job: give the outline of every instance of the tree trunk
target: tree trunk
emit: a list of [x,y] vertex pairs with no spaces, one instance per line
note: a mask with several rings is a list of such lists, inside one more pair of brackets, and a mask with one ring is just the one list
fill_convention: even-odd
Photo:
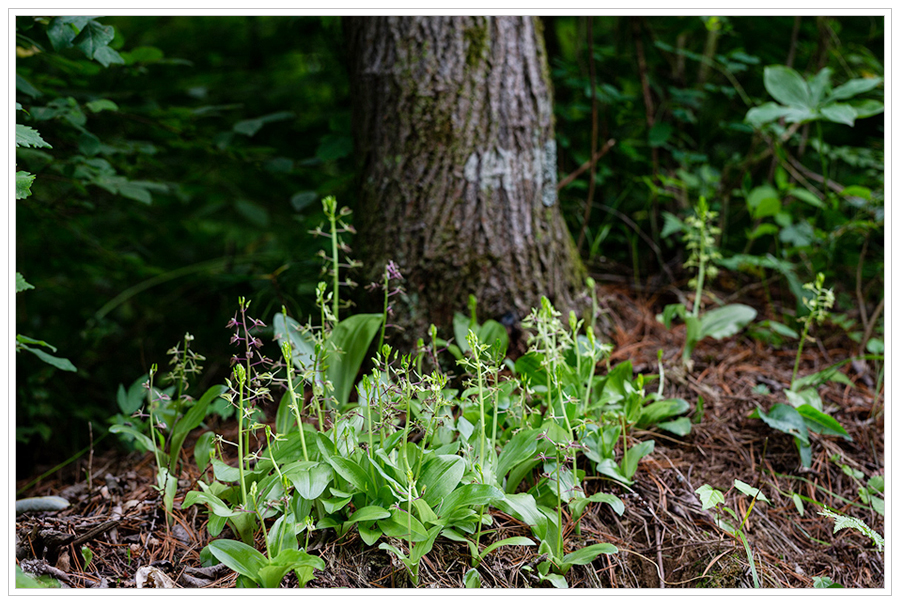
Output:
[[361,185],[356,220],[358,226],[357,257],[366,266],[368,281],[378,281],[386,263],[393,259],[405,277],[406,297],[394,307],[393,321],[408,330],[402,340],[407,344],[425,336],[429,323],[447,327],[455,311],[465,311],[470,293],[479,301],[479,320],[504,318],[507,324],[523,319],[544,294],[561,310],[574,308],[575,289],[581,285],[585,273],[557,205],[557,160],[548,65],[539,20],[531,17],[357,17],[346,19],[357,155],[360,162]]

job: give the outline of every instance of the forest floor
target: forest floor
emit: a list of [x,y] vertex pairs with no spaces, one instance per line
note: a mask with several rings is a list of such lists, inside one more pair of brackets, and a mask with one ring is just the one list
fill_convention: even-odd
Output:
[[[625,501],[625,514],[617,517],[608,505],[588,504],[578,528],[569,520],[565,529],[566,551],[598,541],[617,545],[619,554],[599,556],[592,564],[573,567],[566,577],[571,588],[752,588],[751,570],[743,545],[718,529],[710,511],[703,511],[694,490],[705,483],[727,492],[736,478],[760,488],[772,504],[756,503],[744,527],[762,588],[810,588],[814,577],[827,576],[846,587],[884,588],[885,558],[868,539],[851,529],[833,533],[834,521],[817,514],[821,503],[862,521],[884,535],[884,519],[860,499],[858,483],[841,466],[862,472],[866,479],[884,473],[884,412],[874,393],[876,368],[858,362],[842,367],[853,386],[830,382],[820,390],[825,409],[846,428],[853,440],[811,434],[813,464],[803,471],[792,438],[748,416],[758,406],[765,410],[784,399],[783,391],[790,384],[796,340],[777,348],[742,334],[722,341],[706,339],[696,347],[692,372],[679,371],[684,325],[668,330],[654,318],[668,300],[639,296],[627,288],[613,286],[600,292],[614,346],[612,363],[631,359],[636,373],[656,373],[658,349],[664,352],[667,397],[680,397],[694,404],[703,396],[703,416],[685,438],[654,430],[655,450],[641,461],[632,488],[627,489],[593,474],[585,459],[587,495],[601,487]],[[183,588],[234,587],[236,574],[223,566],[201,569],[199,551],[211,540],[205,529],[206,515],[196,506],[181,511],[180,502],[202,476],[196,467],[186,464],[168,527],[155,482],[153,455],[124,454],[109,450],[78,461],[33,486],[18,497],[60,495],[72,503],[66,510],[17,517],[17,559],[44,558],[44,566],[68,587],[135,587],[137,569],[151,565]],[[313,532],[309,549],[327,564],[307,586],[312,588],[357,587],[411,588],[404,567],[382,549],[365,546],[355,530],[340,539],[330,529]],[[535,548],[506,547],[489,554],[479,567],[483,587],[549,587],[523,567],[535,565]],[[419,587],[460,588],[471,558],[465,544],[439,539],[423,560]],[[816,331],[817,344],[805,347],[800,375],[806,375],[858,354],[858,346],[842,330],[827,326]],[[494,539],[530,534],[528,526],[494,509]],[[751,499],[730,497],[726,500],[743,518]],[[94,555],[85,569],[80,546],[87,545]],[[802,515],[795,505],[794,493],[808,498]],[[766,301],[741,299],[759,309],[764,318]],[[236,429],[227,423],[210,427],[227,435]],[[29,483],[31,477],[20,477],[17,489]],[[297,585],[291,573],[281,585]],[[92,481],[83,480],[90,463]],[[192,451],[190,438],[183,450]]]

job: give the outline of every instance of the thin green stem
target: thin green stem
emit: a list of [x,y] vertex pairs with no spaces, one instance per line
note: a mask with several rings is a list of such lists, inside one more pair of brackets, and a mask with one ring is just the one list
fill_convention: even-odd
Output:
[[805,340],[809,331],[811,321],[804,321],[804,327],[798,346],[798,351],[796,356],[792,374],[791,385],[792,389],[798,372],[800,360]]
[[300,411],[292,379],[292,373],[291,358],[289,355],[286,359],[288,364],[287,367],[288,391],[291,399],[291,408],[294,413],[300,435],[304,459],[304,461],[309,461],[302,420]]

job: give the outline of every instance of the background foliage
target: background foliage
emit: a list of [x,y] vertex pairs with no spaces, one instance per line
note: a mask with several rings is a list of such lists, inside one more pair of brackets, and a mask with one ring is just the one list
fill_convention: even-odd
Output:
[[[35,129],[52,148],[18,147],[16,168],[36,175],[30,197],[16,202],[16,267],[35,288],[17,296],[17,331],[52,343],[78,370],[64,373],[28,354],[16,355],[18,471],[29,472],[35,463],[57,461],[88,443],[87,421],[103,427],[115,412],[118,384],[130,385],[189,331],[196,337],[191,348],[210,359],[198,390],[222,380],[230,354],[224,326],[239,295],[253,300],[253,313],[268,323],[283,304],[294,317],[312,312],[322,243],[307,232],[322,221],[319,198],[334,194],[342,205],[355,205],[350,103],[340,19],[332,17],[122,17],[61,19],[17,17],[17,122]],[[615,142],[597,164],[561,189],[560,200],[570,228],[593,274],[656,287],[670,277],[686,286],[679,230],[697,197],[704,194],[722,222],[721,248],[730,271],[715,285],[729,290],[764,275],[775,311],[795,315],[799,285],[821,271],[835,287],[847,330],[861,339],[864,320],[883,298],[883,120],[880,113],[848,124],[830,121],[755,127],[744,120],[750,109],[775,101],[766,86],[765,67],[789,64],[806,79],[829,67],[833,88],[855,79],[883,77],[883,18],[700,17],[556,17],[543,19],[555,90],[561,181],[613,138]],[[828,180],[852,190],[840,194],[814,179],[825,167]],[[883,87],[875,86],[853,100],[883,101]]]

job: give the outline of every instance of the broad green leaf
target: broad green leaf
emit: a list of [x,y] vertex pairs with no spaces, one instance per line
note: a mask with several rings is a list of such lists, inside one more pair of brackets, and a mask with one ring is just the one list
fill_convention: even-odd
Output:
[[27,282],[21,273],[16,272],[16,282],[15,280],[16,294],[30,289],[34,289],[34,286]]
[[[280,347],[282,342],[290,342],[292,349],[292,359],[295,366],[302,371],[313,368],[315,361],[315,348],[314,343],[309,334],[303,331],[299,323],[293,319],[278,312],[274,317],[273,324],[276,342]],[[317,371],[317,375],[321,376],[321,371]]]
[[429,537],[429,531],[422,525],[420,521],[404,510],[398,509],[394,509],[389,518],[378,520],[377,523],[382,532],[387,536],[400,538],[406,540],[410,538],[410,529],[412,532],[411,538],[414,542],[424,540]]
[[332,469],[326,464],[317,463],[308,467],[289,470],[285,470],[284,474],[292,483],[300,496],[308,500],[313,500],[318,498],[325,490],[330,483],[333,476]]
[[435,507],[456,488],[459,484],[465,472],[465,459],[455,455],[439,455],[428,460],[423,467],[419,482],[420,488],[424,488],[423,498],[430,506]]
[[792,499],[794,503],[797,510],[801,517],[804,515],[804,506],[802,498],[796,493],[792,493]]
[[550,573],[543,576],[543,578],[551,584],[554,588],[559,589],[568,589],[568,585],[566,579],[562,576],[558,574],[554,573]]
[[76,367],[67,359],[53,356],[39,349],[32,348],[27,346],[20,346],[21,349],[26,350],[37,356],[44,362],[64,371],[75,372],[77,371]]
[[853,440],[850,436],[837,420],[818,409],[810,405],[805,404],[797,407],[798,413],[803,417],[809,430],[817,433],[841,436],[848,440]]
[[127,65],[131,65],[137,63],[153,63],[162,60],[165,56],[162,50],[158,48],[150,46],[139,46],[127,52],[122,52],[121,55]]
[[771,504],[771,501],[758,489],[738,479],[734,479],[734,487],[742,493],[752,498],[756,498],[757,501],[763,501]]
[[853,107],[847,104],[836,103],[821,108],[819,113],[828,121],[853,126],[857,115]]
[[831,86],[831,79],[832,71],[829,67],[824,67],[814,76],[808,82],[811,94],[811,105],[818,106],[824,100],[827,93]]
[[867,99],[863,100],[857,100],[847,104],[853,107],[858,119],[862,119],[883,113],[884,111],[884,106],[883,102]]
[[464,587],[467,588],[479,589],[482,585],[481,578],[476,568],[471,568],[465,573],[464,578]]
[[335,472],[350,483],[355,488],[359,491],[366,493],[374,494],[375,488],[370,483],[370,478],[362,468],[353,460],[340,457],[334,452],[332,443],[324,434],[318,433],[317,442],[319,449],[327,463],[332,466]]
[[165,509],[171,514],[174,504],[174,499],[177,489],[177,477],[170,473],[166,467],[162,467],[158,469],[158,486],[163,495]]
[[689,418],[685,417],[681,417],[670,421],[661,422],[656,426],[659,428],[667,431],[679,436],[685,436],[690,433],[692,424]]
[[665,122],[657,122],[650,129],[648,133],[648,142],[651,147],[660,147],[666,144],[671,136],[673,129],[672,124]]
[[56,347],[42,340],[38,340],[21,334],[16,334],[16,341],[21,344],[30,344],[42,346],[51,349],[51,351],[55,352],[57,351]]
[[36,589],[59,588],[60,586],[57,580],[49,576],[45,575],[34,577],[26,573],[17,565],[15,567],[15,589]]
[[665,306],[663,313],[657,315],[656,317],[657,321],[661,322],[667,329],[671,329],[671,323],[673,318],[677,316],[683,320],[687,317],[687,312],[684,304],[677,303],[679,304],[670,304]]
[[356,380],[357,375],[370,345],[381,324],[383,318],[381,314],[357,314],[343,320],[335,326],[329,339],[329,344],[336,346],[341,352],[339,356],[337,352],[329,351],[326,359],[328,380],[334,385],[334,394],[339,406],[346,405]]
[[360,522],[365,522],[385,519],[391,517],[391,512],[379,506],[374,505],[364,507],[353,513],[347,521],[348,524]]
[[456,488],[450,495],[445,498],[443,502],[439,507],[439,515],[442,519],[448,516],[459,507],[464,506],[472,508],[490,504],[494,501],[504,497],[504,493],[494,486],[482,484],[467,484]]
[[101,48],[107,46],[114,38],[114,30],[112,26],[104,26],[92,19],[87,22],[81,31],[72,41],[73,45],[84,53],[87,58],[92,59],[98,58],[95,55]]
[[751,190],[746,199],[747,206],[751,213],[751,214],[755,214],[760,206],[764,201],[771,200],[779,201],[779,194],[777,190],[768,185],[762,185]]
[[118,111],[118,105],[112,101],[107,99],[99,99],[85,103],[85,107],[93,113],[98,113],[105,110],[112,111]]
[[497,549],[504,546],[534,546],[535,544],[532,540],[526,537],[519,536],[515,536],[498,541],[493,543],[480,552],[480,558],[482,559],[488,555],[488,554]]
[[837,363],[823,370],[798,379],[793,382],[792,389],[798,391],[807,387],[815,388],[829,381],[840,383],[845,385],[854,386],[848,377],[839,371],[840,367],[849,362],[849,359]]
[[16,124],[16,139],[15,143],[16,147],[33,148],[53,148],[49,144],[45,142],[37,131],[30,127],[19,124]]
[[812,388],[806,388],[798,390],[789,389],[784,391],[785,396],[788,401],[793,407],[798,408],[803,405],[806,405],[821,411],[822,407],[821,399],[816,390]]
[[749,109],[745,117],[745,121],[755,128],[759,129],[765,124],[776,121],[782,118],[792,123],[811,119],[816,115],[806,108],[793,107],[789,107],[771,102],[756,107]]
[[806,189],[794,187],[788,191],[788,195],[815,207],[820,208],[826,208],[825,204],[813,193]]
[[210,430],[200,435],[194,446],[194,458],[198,468],[202,471],[206,468],[209,463],[210,458],[214,450],[214,445],[216,434]]
[[867,481],[867,485],[870,491],[880,493],[884,493],[885,485],[885,480],[884,475],[874,475]]
[[662,421],[668,418],[686,413],[690,408],[689,403],[683,399],[676,398],[655,402],[645,406],[642,410],[640,418],[637,424],[638,428],[645,428],[657,425]]
[[85,25],[95,17],[88,16],[64,16],[54,18],[48,27],[46,32],[49,39],[54,50],[58,51],[72,46],[72,42]]
[[782,65],[774,65],[764,68],[764,86],[771,96],[780,103],[784,105],[810,108],[814,107],[809,86],[802,76],[792,68]]
[[212,458],[212,464],[215,477],[218,481],[225,483],[240,481],[240,469],[229,465],[217,458]]
[[174,463],[178,458],[183,443],[190,431],[198,427],[205,419],[208,407],[213,400],[220,397],[228,389],[223,385],[215,385],[207,390],[203,395],[178,422],[173,430],[169,449],[173,465],[171,469],[174,469]]
[[496,473],[498,477],[505,477],[508,472],[514,467],[520,463],[531,458],[535,452],[537,447],[537,442],[536,437],[540,431],[536,429],[521,431],[504,445],[498,459]]
[[35,175],[29,173],[24,171],[17,171],[15,177],[15,191],[16,199],[19,200],[24,199],[31,195],[31,191],[30,188],[35,179]]
[[265,124],[277,121],[281,121],[293,118],[295,113],[287,111],[282,111],[251,119],[240,121],[233,126],[233,131],[240,134],[250,137],[254,136]]
[[660,236],[664,239],[675,233],[683,231],[684,227],[684,223],[675,215],[669,212],[664,211],[662,214],[664,220],[664,224]]
[[594,502],[606,503],[610,505],[615,513],[620,516],[625,512],[624,504],[620,498],[610,493],[597,493],[586,498],[587,501]]
[[808,430],[805,422],[803,418],[795,408],[784,404],[779,403],[772,406],[767,414],[758,408],[750,417],[757,417],[772,428],[793,436],[805,445],[809,444]]
[[265,556],[252,547],[241,542],[228,539],[220,539],[209,543],[209,550],[218,560],[229,568],[256,581],[260,581],[259,572],[268,562]]
[[840,194],[845,197],[859,197],[869,202],[872,198],[872,190],[862,186],[854,185],[843,188]]
[[149,437],[131,427],[118,424],[114,424],[109,428],[109,432],[114,433],[123,433],[131,436],[138,441],[143,448],[148,451],[154,451],[155,446]]
[[570,567],[574,565],[583,565],[591,563],[597,556],[605,554],[609,555],[618,553],[618,548],[612,544],[606,543],[600,543],[579,549],[564,556],[560,568],[563,573],[567,572]]
[[626,450],[623,457],[621,471],[630,480],[636,472],[639,461],[645,456],[653,452],[655,441],[649,440],[637,444]]
[[515,494],[505,494],[503,499],[493,503],[494,506],[506,513],[531,526],[536,528],[545,521],[543,516],[539,511],[533,496],[528,493],[517,493]]
[[705,484],[695,490],[695,491],[701,502],[702,509],[706,510],[714,507],[725,502],[723,493],[707,484]]
[[700,321],[700,339],[711,337],[718,340],[735,335],[757,317],[757,311],[751,307],[741,304],[732,304],[714,309],[703,314]]
[[876,88],[882,83],[882,79],[878,77],[866,78],[853,79],[834,89],[829,96],[829,101],[849,99],[863,93],[867,92]]
[[488,320],[479,328],[478,333],[479,341],[490,346],[495,349],[497,355],[502,359],[505,355],[508,347],[509,339],[507,329],[500,323],[493,320]]
[[190,491],[185,496],[182,505],[182,509],[186,509],[196,503],[206,504],[211,512],[217,516],[225,518],[235,517],[245,513],[238,511],[233,511],[227,504],[214,494],[208,492],[194,491]]

